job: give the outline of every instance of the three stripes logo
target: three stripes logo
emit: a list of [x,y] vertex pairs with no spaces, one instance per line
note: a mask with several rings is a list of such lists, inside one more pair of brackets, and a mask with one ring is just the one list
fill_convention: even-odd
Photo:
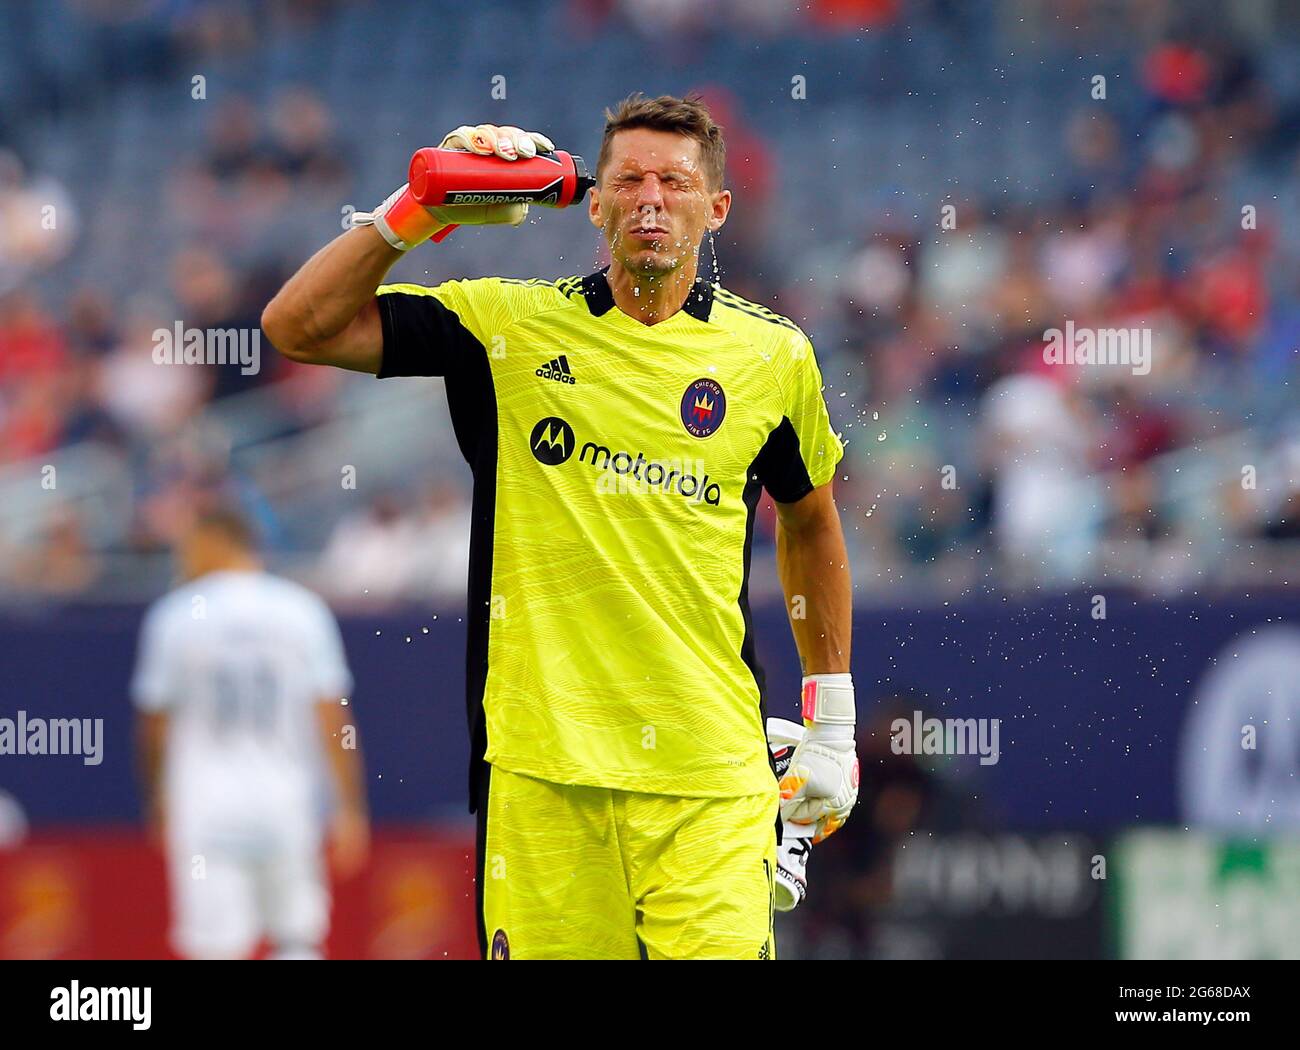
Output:
[[576,383],[576,379],[572,373],[565,355],[561,355],[535,370],[535,374],[539,377],[572,385]]

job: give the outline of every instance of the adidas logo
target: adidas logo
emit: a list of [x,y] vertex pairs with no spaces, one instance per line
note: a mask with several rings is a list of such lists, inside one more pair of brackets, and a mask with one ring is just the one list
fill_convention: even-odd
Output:
[[561,355],[536,370],[535,374],[540,377],[563,383],[576,384],[576,379],[571,372],[566,355]]

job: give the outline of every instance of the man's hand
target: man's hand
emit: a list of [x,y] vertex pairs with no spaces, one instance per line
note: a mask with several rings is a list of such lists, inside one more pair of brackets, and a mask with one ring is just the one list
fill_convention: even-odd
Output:
[[803,711],[806,733],[796,747],[785,775],[780,782],[782,818],[790,824],[815,825],[814,843],[820,842],[843,826],[857,799],[860,773],[854,734],[856,716],[852,682],[849,673],[806,676],[804,680]]
[[540,152],[555,152],[555,146],[548,137],[536,132],[527,132],[517,127],[482,124],[477,126],[463,125],[444,137],[438,148],[447,149],[460,149],[485,155],[493,154],[511,161],[521,158],[532,158]]
[[797,747],[786,776],[781,781],[782,817],[791,824],[816,825],[813,843],[820,842],[842,826],[856,802],[858,791],[859,768],[851,727],[846,738],[827,732],[841,728],[812,726]]
[[[428,239],[441,240],[458,225],[522,224],[529,210],[526,202],[504,204],[423,206],[413,199],[408,184],[404,184],[371,213],[354,213],[350,220],[354,226],[371,224],[392,247],[405,252]],[[463,125],[445,136],[438,148],[459,149],[485,156],[494,155],[507,161],[533,157],[539,152],[551,152],[556,148],[548,137],[536,132],[527,132],[515,127],[481,124],[476,126]]]

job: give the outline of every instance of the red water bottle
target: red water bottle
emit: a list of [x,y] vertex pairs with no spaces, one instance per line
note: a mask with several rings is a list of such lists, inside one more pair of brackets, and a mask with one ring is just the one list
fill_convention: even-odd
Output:
[[583,158],[561,150],[509,161],[494,155],[485,155],[463,150],[427,147],[416,151],[410,162],[408,178],[411,194],[418,203],[427,207],[472,204],[526,203],[562,208],[581,200],[596,181],[589,175]]

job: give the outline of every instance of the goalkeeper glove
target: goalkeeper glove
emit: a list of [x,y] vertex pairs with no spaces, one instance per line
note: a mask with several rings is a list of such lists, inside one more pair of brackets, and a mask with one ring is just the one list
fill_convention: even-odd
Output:
[[[353,213],[350,220],[352,226],[373,225],[387,243],[398,250],[406,251],[429,239],[440,242],[459,225],[509,224],[517,227],[523,222],[528,210],[527,202],[505,204],[422,206],[411,195],[408,184],[404,184],[371,213]],[[508,161],[536,156],[538,152],[554,152],[555,146],[546,136],[514,127],[482,124],[477,126],[463,125],[444,137],[438,148],[464,150],[482,155],[494,155]]]
[[812,825],[816,828],[812,841],[817,844],[843,826],[857,798],[860,772],[854,735],[856,717],[854,692],[850,673],[807,675],[803,680],[802,714],[807,731],[792,755],[787,773],[780,781],[783,820],[796,825]]
[[[811,850],[811,840],[814,830],[811,826],[787,824],[783,819],[781,843],[777,851],[777,863],[774,881],[776,911],[789,912],[805,899],[807,891],[806,869]],[[765,726],[778,781],[785,776],[796,747],[805,734],[804,726],[784,719],[769,717]]]

